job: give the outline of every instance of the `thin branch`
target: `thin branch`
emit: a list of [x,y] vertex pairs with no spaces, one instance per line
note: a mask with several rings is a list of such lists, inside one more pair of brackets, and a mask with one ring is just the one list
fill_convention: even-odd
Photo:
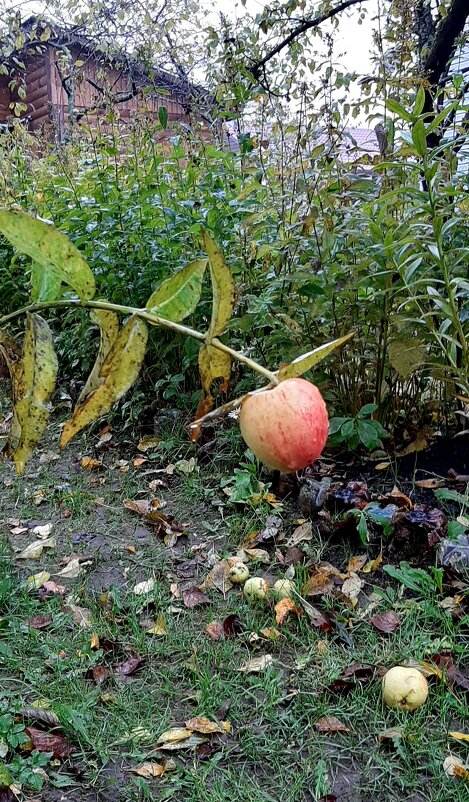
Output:
[[335,16],[348,8],[369,1],[367,0],[345,0],[343,2],[320,15],[311,19],[302,21],[288,36],[273,48],[261,59],[253,64],[249,69],[256,80],[258,79],[265,65],[280,52],[291,44],[296,39],[304,33],[319,26],[319,25]]

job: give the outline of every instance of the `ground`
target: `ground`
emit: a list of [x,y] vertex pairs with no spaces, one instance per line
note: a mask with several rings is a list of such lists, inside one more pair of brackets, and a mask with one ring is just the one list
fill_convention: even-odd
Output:
[[[110,439],[95,432],[80,437],[57,458],[60,417],[53,421],[46,442],[35,454],[22,478],[16,477],[8,460],[0,461],[2,549],[0,580],[0,748],[14,725],[57,736],[56,749],[71,747],[70,754],[55,757],[26,745],[10,744],[3,760],[15,769],[15,783],[28,800],[79,802],[153,799],[192,802],[398,802],[462,802],[467,799],[467,780],[446,774],[443,765],[449,755],[467,764],[467,742],[450,737],[449,732],[463,732],[468,710],[464,652],[467,647],[468,617],[465,601],[469,586],[464,573],[434,571],[438,546],[428,546],[429,530],[400,527],[400,539],[370,525],[369,543],[360,542],[354,517],[343,526],[343,514],[332,496],[296,545],[287,545],[303,521],[294,490],[278,510],[265,501],[258,506],[231,503],[222,486],[239,464],[238,433],[228,429],[200,451],[190,444],[177,420],[164,425],[155,451],[138,452],[138,435],[115,428]],[[264,576],[271,583],[286,574],[294,578],[300,607],[279,624],[273,601],[252,608],[239,590],[200,586],[222,559],[239,555],[242,545],[263,551],[243,554],[253,575]],[[419,489],[415,479],[430,476],[432,459],[421,474],[415,473],[415,454],[378,472],[369,461],[360,467],[337,464],[331,455],[316,467],[340,489],[351,479],[368,482],[372,499],[385,498],[395,483],[413,501],[424,501],[427,510],[439,506],[431,489]],[[381,678],[387,668],[408,661],[427,661],[431,668],[429,701],[414,713],[387,709],[381,701]],[[201,736],[195,748],[179,740],[174,750],[158,750],[160,735],[197,717],[203,720],[188,729],[219,729]],[[174,518],[159,528],[123,505],[125,500],[159,502],[158,512]],[[420,567],[419,581],[392,576],[382,568],[388,561],[399,567],[398,544],[408,549],[403,558]],[[54,542],[34,559],[21,559],[21,550],[40,536],[32,529],[49,524]],[[467,451],[459,445],[436,470],[444,478],[448,468],[467,474]],[[150,779],[131,772],[146,762],[163,766],[170,759],[162,776]],[[329,586],[301,603],[301,593],[319,576]],[[389,633],[371,623],[371,617],[394,613]],[[462,512],[452,500],[443,510],[451,520]],[[414,560],[408,538],[419,541]],[[352,598],[354,577],[358,577],[357,601]],[[1,802],[12,797],[0,789]],[[43,571],[51,576],[28,580]],[[86,455],[102,464],[86,464]],[[401,498],[402,514],[410,507]]]

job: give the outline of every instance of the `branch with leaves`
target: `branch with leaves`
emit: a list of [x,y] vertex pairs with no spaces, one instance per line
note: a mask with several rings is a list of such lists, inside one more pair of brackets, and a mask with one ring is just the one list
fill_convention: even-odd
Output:
[[[150,297],[144,309],[114,304],[94,299],[96,288],[94,275],[81,254],[65,236],[49,224],[20,211],[0,210],[0,232],[17,249],[31,258],[31,304],[0,318],[1,327],[22,316],[26,316],[26,329],[21,352],[15,339],[4,328],[0,328],[0,352],[9,369],[13,391],[13,416],[6,452],[13,460],[18,474],[22,474],[29,458],[42,437],[52,408],[50,401],[56,385],[58,369],[52,334],[47,322],[39,313],[49,309],[86,308],[90,310],[90,320],[100,329],[100,345],[94,365],[70,419],[64,425],[61,438],[62,447],[89,424],[106,414],[137,380],[145,356],[148,335],[147,324],[164,327],[200,341],[199,363],[202,391],[195,422],[190,429],[195,440],[201,426],[208,420],[226,413],[244,399],[238,399],[215,411],[212,390],[215,380],[221,380],[223,391],[228,389],[233,358],[266,378],[268,388],[285,379],[300,376],[353,336],[349,334],[301,356],[290,364],[273,372],[220,340],[232,316],[235,299],[235,288],[231,272],[220,249],[208,231],[202,229],[202,244],[207,257],[194,260],[162,282]],[[213,296],[211,319],[207,331],[201,332],[182,323],[196,308],[201,297],[203,279],[208,264]],[[126,316],[127,320],[121,326],[118,315]],[[76,297],[68,297],[71,290]]]

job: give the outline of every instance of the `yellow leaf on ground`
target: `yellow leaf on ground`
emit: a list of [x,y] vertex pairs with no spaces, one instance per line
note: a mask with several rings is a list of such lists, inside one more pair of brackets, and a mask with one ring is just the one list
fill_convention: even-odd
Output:
[[370,573],[375,571],[379,568],[383,561],[381,552],[376,559],[369,561],[364,565],[362,569],[362,573]]
[[359,571],[364,567],[367,562],[367,554],[363,555],[356,555],[351,558],[350,559],[347,566],[346,572],[350,574],[355,573]]
[[252,659],[243,664],[238,670],[245,673],[259,673],[265,670],[273,664],[273,656],[270,654],[266,654]]
[[195,717],[185,722],[187,729],[204,734],[208,734],[222,731],[222,728],[220,724],[209,719],[205,717]]
[[42,571],[28,577],[27,584],[28,590],[34,590],[38,589],[46,582],[50,579],[50,574],[46,571]]
[[73,557],[61,571],[56,574],[56,576],[61,576],[65,578],[72,579],[77,578],[81,571],[80,562],[78,557]]
[[165,616],[161,613],[157,617],[155,624],[153,626],[146,630],[147,634],[158,636],[163,636],[167,635],[167,629],[165,620]]
[[159,736],[157,740],[157,744],[168,743],[174,743],[183,740],[187,738],[192,734],[192,730],[185,728],[173,728],[167,731],[166,731]]
[[453,738],[460,741],[469,742],[469,734],[453,731],[452,731],[448,733],[448,735]]
[[45,548],[53,548],[56,546],[56,542],[55,538],[48,538],[41,540],[37,540],[30,544],[17,555],[18,559],[36,559],[42,555],[42,553]]

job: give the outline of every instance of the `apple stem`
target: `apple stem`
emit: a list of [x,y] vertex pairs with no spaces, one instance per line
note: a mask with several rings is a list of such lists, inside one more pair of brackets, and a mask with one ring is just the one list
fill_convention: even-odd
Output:
[[223,417],[241,407],[244,400],[249,397],[273,388],[273,386],[280,382],[276,381],[248,393],[224,404],[209,412],[200,418],[189,424],[189,430],[193,429],[197,429],[215,419]]

